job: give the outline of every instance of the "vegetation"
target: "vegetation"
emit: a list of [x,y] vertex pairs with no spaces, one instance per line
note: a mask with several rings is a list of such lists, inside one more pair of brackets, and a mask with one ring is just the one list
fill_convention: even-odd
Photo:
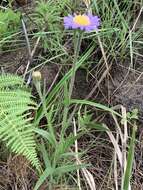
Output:
[[22,83],[22,79],[17,76],[7,75],[2,75],[0,79],[0,111],[0,137],[12,151],[18,154],[22,154],[38,169],[40,169],[40,165],[36,154],[36,149],[35,151],[36,144],[34,140],[34,133],[33,135],[34,130],[32,128],[30,121],[32,118],[28,117],[30,109],[34,109],[34,104],[35,103],[30,100],[30,93],[25,91],[23,88],[22,90],[20,86]]
[[10,9],[6,9],[5,11],[1,10],[0,11],[0,48],[2,48],[6,42],[10,40],[12,36],[20,27],[20,13],[18,12],[14,12],[14,11]]
[[[10,170],[4,174],[0,172],[0,186],[4,189],[27,189],[31,190],[78,189],[104,189],[126,190],[135,189],[142,189],[141,180],[138,176],[142,171],[141,166],[142,158],[140,154],[141,141],[140,128],[142,124],[142,102],[139,98],[142,94],[142,42],[142,35],[143,31],[142,18],[143,4],[142,0],[122,1],[114,0],[110,1],[82,0],[77,1],[63,0],[40,0],[29,4],[25,1],[18,1],[2,2],[0,8],[0,54],[1,58],[0,91],[0,138],[1,142],[0,151],[1,158],[0,163],[2,170],[7,167]],[[70,15],[74,16],[76,14],[98,16],[100,23],[98,30],[87,31],[85,22],[84,29],[75,29],[65,27],[64,18]],[[15,168],[12,166],[16,158]]]

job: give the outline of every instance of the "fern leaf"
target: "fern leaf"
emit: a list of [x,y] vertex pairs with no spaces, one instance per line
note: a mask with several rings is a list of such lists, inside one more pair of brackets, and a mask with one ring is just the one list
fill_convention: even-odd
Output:
[[20,77],[11,75],[4,75],[0,76],[0,130],[0,139],[2,139],[11,150],[14,153],[23,155],[30,161],[32,165],[38,169],[40,172],[40,166],[39,161],[37,157],[36,150],[36,144],[34,138],[34,132],[33,127],[31,123],[30,111],[29,110],[35,109],[35,102],[31,100],[31,96],[30,92],[26,91],[27,90],[22,89],[23,81]]
[[16,75],[7,74],[5,75],[1,75],[0,78],[0,88],[5,87],[18,85],[22,85],[23,81],[24,80],[20,77]]

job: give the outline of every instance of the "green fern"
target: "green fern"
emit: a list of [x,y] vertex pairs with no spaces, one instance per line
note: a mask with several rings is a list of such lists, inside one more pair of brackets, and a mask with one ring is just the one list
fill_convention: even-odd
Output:
[[35,109],[35,104],[31,99],[31,93],[22,88],[23,82],[23,81],[20,77],[11,75],[1,75],[0,78],[0,139],[5,142],[7,146],[12,152],[23,155],[30,161],[32,165],[38,169],[40,172],[40,165],[37,157],[36,150],[36,144],[34,138],[34,134],[32,125],[30,121],[32,119],[30,116],[30,112],[29,110]]

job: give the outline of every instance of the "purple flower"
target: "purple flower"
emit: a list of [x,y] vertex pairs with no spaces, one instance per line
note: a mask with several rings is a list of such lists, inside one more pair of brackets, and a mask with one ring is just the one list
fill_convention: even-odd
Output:
[[64,18],[64,25],[65,29],[78,29],[88,31],[98,30],[98,28],[100,24],[100,18],[98,16],[94,16],[91,14],[89,14],[85,15],[87,14],[80,15],[82,14],[76,15],[77,14],[73,15],[75,16],[69,15],[65,17]]

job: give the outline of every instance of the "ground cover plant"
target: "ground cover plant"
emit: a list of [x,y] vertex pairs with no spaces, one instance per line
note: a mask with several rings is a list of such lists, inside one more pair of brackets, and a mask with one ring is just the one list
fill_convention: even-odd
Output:
[[143,169],[142,164],[142,152],[143,92],[143,83],[142,68],[143,58],[142,54],[143,14],[143,0],[122,1],[116,0],[74,0],[46,0],[28,1],[1,1],[0,6],[0,127],[0,189],[50,190],[63,189],[84,190],[82,189],[97,190],[111,189],[120,190],[143,189],[142,180]]

